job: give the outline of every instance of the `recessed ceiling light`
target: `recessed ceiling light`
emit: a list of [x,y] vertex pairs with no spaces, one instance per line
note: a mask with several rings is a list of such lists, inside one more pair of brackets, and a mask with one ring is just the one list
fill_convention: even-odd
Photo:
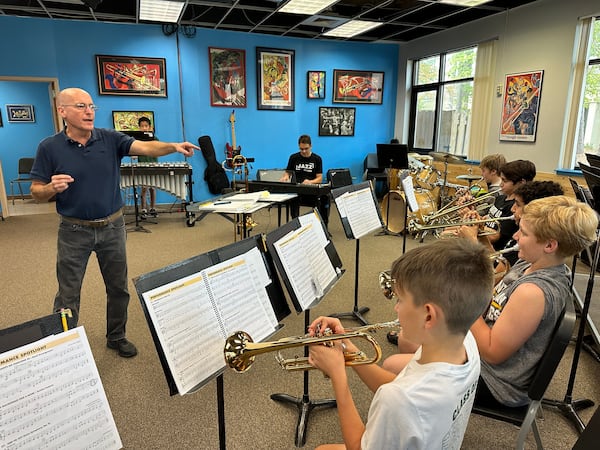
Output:
[[443,3],[456,5],[460,6],[471,7],[478,6],[482,4],[487,3],[492,0],[440,0],[440,3]]
[[382,23],[378,22],[358,20],[351,20],[338,27],[324,33],[323,36],[340,37],[352,37],[382,25]]
[[139,13],[139,20],[172,23],[177,23],[181,16],[185,5],[185,1],[169,0],[140,0]]
[[338,2],[340,0],[291,0],[278,10],[278,12],[290,13],[295,14],[300,14],[311,15],[316,14],[334,3]]

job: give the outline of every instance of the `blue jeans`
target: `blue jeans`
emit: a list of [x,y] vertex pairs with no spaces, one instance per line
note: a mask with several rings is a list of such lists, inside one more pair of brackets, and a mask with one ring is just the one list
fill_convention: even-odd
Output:
[[54,311],[64,308],[71,308],[76,323],[79,315],[80,297],[82,283],[91,252],[95,251],[106,289],[107,299],[106,315],[107,325],[107,332],[106,336],[108,340],[117,340],[125,337],[125,332],[129,299],[127,275],[126,246],[126,232],[124,218],[121,216],[107,226],[96,228],[74,224],[62,220],[59,227],[57,247],[58,251],[56,268],[59,287],[54,303]]

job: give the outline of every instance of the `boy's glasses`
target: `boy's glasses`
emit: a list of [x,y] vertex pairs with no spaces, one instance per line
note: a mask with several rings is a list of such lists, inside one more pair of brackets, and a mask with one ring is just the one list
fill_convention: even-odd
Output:
[[73,107],[80,111],[85,111],[87,107],[88,108],[93,111],[96,111],[98,108],[98,106],[92,103],[90,104],[81,103],[78,103],[74,104],[70,104],[60,105],[64,107],[68,106]]

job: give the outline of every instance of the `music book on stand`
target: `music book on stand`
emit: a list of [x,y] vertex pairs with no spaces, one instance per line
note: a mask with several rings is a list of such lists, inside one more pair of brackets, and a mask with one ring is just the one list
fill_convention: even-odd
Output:
[[269,251],[297,312],[306,311],[319,304],[323,298],[343,274],[342,263],[321,219],[316,211],[300,216],[283,225],[266,235],[266,244]]
[[[110,450],[122,449],[122,444],[83,326],[62,332],[60,313],[42,319],[0,331],[0,341],[5,349],[10,343],[22,340],[28,343],[0,352],[0,448],[90,448]],[[57,332],[46,333],[48,320],[55,321]],[[30,338],[40,331],[45,335],[35,341]]]
[[342,225],[348,239],[358,239],[375,230],[383,227],[383,220],[378,205],[377,199],[371,183],[366,181],[361,183],[346,186],[334,189],[331,192],[339,213]]
[[270,255],[266,251],[262,235],[258,235],[174,264],[136,278],[134,282],[168,383],[171,395],[178,393],[182,395],[194,392],[222,373],[226,367],[223,352],[225,342],[228,336],[237,331],[242,330],[250,334],[255,341],[261,341],[272,335],[280,328],[279,321],[291,313]]

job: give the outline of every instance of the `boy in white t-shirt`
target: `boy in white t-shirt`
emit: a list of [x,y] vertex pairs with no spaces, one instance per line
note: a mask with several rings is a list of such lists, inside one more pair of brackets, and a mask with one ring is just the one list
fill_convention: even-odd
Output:
[[[318,449],[459,449],[465,432],[480,372],[480,362],[476,344],[468,328],[485,309],[493,286],[493,266],[488,251],[480,244],[460,239],[438,240],[409,251],[393,263],[391,273],[397,302],[395,307],[404,335],[420,345],[419,349],[398,376],[374,364],[352,366],[360,378],[375,394],[369,410],[368,421],[364,424],[354,403],[348,384],[344,353],[359,351],[351,340],[338,341],[332,348],[322,345],[310,345],[309,362],[330,377],[334,389],[344,444],[321,445]],[[319,316],[309,327],[309,334],[316,335],[318,330],[328,328],[339,334],[345,331],[339,319]]]

